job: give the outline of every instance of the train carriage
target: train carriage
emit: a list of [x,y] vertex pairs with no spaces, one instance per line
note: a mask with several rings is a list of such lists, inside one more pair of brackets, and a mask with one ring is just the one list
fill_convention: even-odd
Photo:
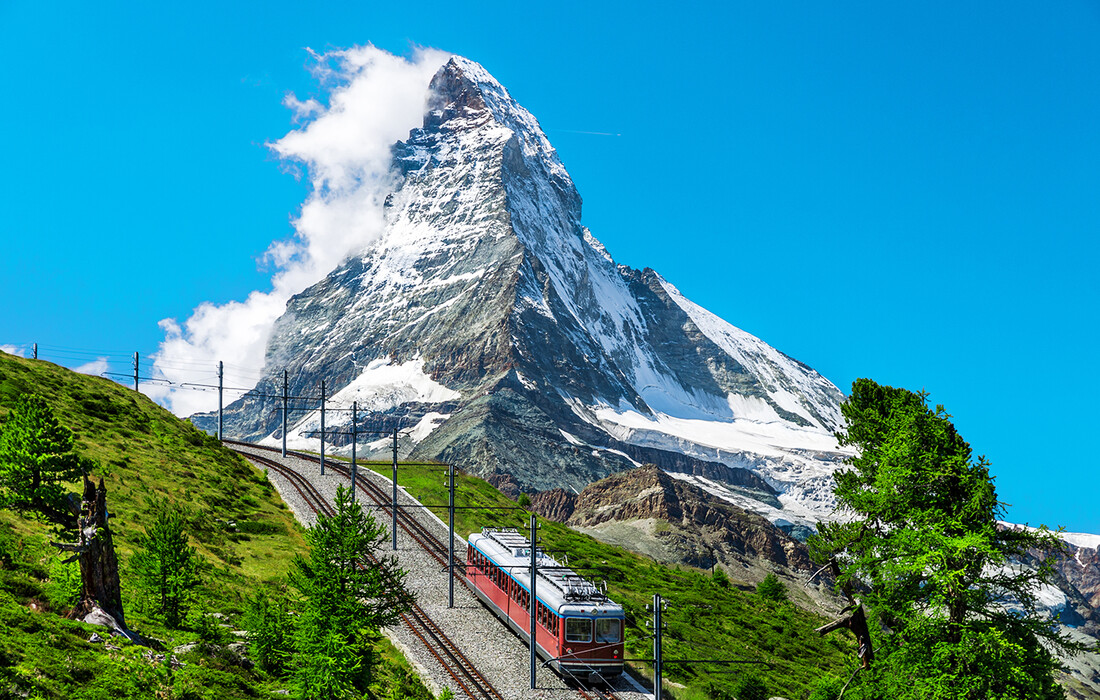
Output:
[[[622,674],[625,620],[622,606],[613,602],[596,586],[544,553],[536,552],[538,575],[536,590],[536,652],[559,674],[585,681],[608,680]],[[480,533],[472,534],[468,540],[466,574],[478,598],[527,642],[530,628],[530,541],[516,530],[486,528]]]

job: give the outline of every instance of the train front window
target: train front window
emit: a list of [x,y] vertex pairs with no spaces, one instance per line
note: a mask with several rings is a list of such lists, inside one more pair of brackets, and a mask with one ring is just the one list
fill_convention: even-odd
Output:
[[610,618],[604,618],[596,620],[596,641],[599,643],[613,643],[620,641],[620,623],[618,619]]
[[592,641],[592,620],[589,618],[583,618],[571,617],[566,619],[565,636],[567,642],[575,642],[584,643]]

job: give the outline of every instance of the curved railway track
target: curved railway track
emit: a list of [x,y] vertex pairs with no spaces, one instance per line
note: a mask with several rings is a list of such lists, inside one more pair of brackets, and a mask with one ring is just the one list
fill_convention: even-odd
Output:
[[[469,697],[479,700],[502,700],[500,696],[441,630],[417,607],[420,615],[401,616],[405,624],[447,671]],[[269,458],[242,451],[242,455],[275,470],[287,478],[314,512],[331,513],[331,508],[304,475]],[[398,506],[398,526],[442,566],[447,567],[447,546],[411,514]],[[392,517],[392,496],[368,478],[358,477],[356,481],[357,489],[372,500],[381,510]],[[620,700],[612,691],[578,685],[575,689],[584,700]],[[325,466],[350,481],[350,468],[343,461],[326,459]],[[282,453],[280,449],[227,439],[222,441],[231,447],[235,445],[268,452]],[[320,457],[289,450],[287,454],[320,465]],[[470,680],[474,687],[470,689],[462,679],[480,678],[492,694],[486,694],[477,687],[477,681]],[[456,558],[455,573],[465,583],[464,566]],[[456,672],[445,659],[449,659],[460,671]]]
[[[397,522],[399,527],[445,568],[447,565],[447,546],[417,519],[399,505]],[[384,491],[369,479],[360,476],[356,481],[357,490],[370,498],[381,511],[392,517],[392,495]],[[341,461],[326,459],[324,466],[350,481],[350,469]],[[282,453],[280,449],[232,440],[222,440],[229,446],[237,445],[259,450]],[[288,455],[320,465],[319,457],[298,452],[288,451]],[[456,557],[455,572],[464,581],[464,566]]]
[[[421,607],[414,603],[410,612],[400,616],[403,622],[447,672],[463,692],[473,700],[504,700],[500,694],[439,627],[435,624]],[[270,458],[241,451],[242,456],[275,471],[286,479],[314,513],[331,516],[334,512],[331,506],[307,478],[299,472]],[[406,522],[404,529],[437,559],[445,564],[445,560],[429,548],[425,541],[412,532],[418,528]],[[416,520],[398,510],[400,523],[404,520]],[[366,493],[371,493],[362,486],[364,480],[357,480],[357,485]],[[416,523],[420,530],[430,535],[420,523]],[[246,443],[235,443],[252,447],[259,447]]]

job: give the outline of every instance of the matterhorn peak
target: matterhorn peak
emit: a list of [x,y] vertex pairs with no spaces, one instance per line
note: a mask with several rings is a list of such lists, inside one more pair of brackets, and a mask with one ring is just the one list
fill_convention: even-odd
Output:
[[[229,409],[230,432],[251,439],[282,440],[280,407],[274,399],[287,375],[294,396],[316,397],[324,380],[332,406],[359,405],[359,432],[399,430],[402,456],[451,461],[474,473],[499,478],[525,491],[584,486],[613,472],[649,462],[782,522],[808,524],[831,510],[832,472],[845,456],[834,439],[842,395],[826,378],[696,305],[655,272],[619,266],[581,221],[580,195],[536,119],[480,64],[455,55],[431,79],[423,125],[393,147],[395,190],[386,198],[384,230],[371,247],[292,299],[272,331],[263,382]],[[292,447],[319,448],[319,406],[295,417],[287,432]],[[347,450],[347,413],[326,440],[332,450]],[[362,443],[360,455],[391,448],[385,439],[377,446]]]
[[538,158],[553,176],[571,183],[569,176],[535,117],[512,97],[506,88],[480,64],[460,56],[452,56],[431,79],[423,125],[423,131],[446,133],[492,130],[502,126],[520,144],[525,155]]

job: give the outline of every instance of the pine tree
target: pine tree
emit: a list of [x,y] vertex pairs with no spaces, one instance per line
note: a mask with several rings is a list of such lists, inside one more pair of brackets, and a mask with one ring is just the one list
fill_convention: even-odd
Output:
[[88,469],[88,462],[73,451],[74,441],[71,431],[60,424],[47,402],[38,394],[25,394],[20,400],[0,432],[0,505],[20,510],[37,512],[56,522],[71,523],[74,517],[70,511],[68,493],[63,484],[78,479]]
[[756,586],[756,593],[762,597],[773,602],[780,603],[788,600],[788,594],[786,589],[775,573],[770,573]]
[[147,531],[137,537],[137,550],[132,556],[130,561],[148,601],[153,609],[169,627],[178,627],[187,616],[195,589],[201,581],[199,574],[200,560],[196,549],[189,545],[182,512],[161,502],[154,502],[150,509],[156,513],[154,521]]
[[405,571],[399,568],[395,558],[380,556],[387,532],[353,500],[351,490],[342,486],[337,489],[334,515],[319,516],[316,524],[307,531],[306,538],[311,550],[309,559],[298,555],[291,566],[290,583],[301,594],[302,602],[296,633],[296,676],[300,698],[304,700],[361,696],[370,682],[372,642],[381,627],[393,624],[411,607],[413,598],[404,585]]
[[818,630],[823,633],[848,626],[858,637],[863,670],[856,683],[864,696],[896,699],[1063,698],[1053,675],[1058,663],[1042,644],[1073,651],[1038,612],[1035,594],[1051,573],[1045,564],[1034,570],[1012,564],[1029,550],[1054,551],[1064,547],[1057,536],[1044,528],[1034,531],[998,527],[1005,506],[998,499],[985,457],[973,458],[970,445],[958,434],[943,407],[928,408],[927,395],[859,379],[842,409],[848,427],[837,438],[858,450],[848,469],[835,474],[838,509],[851,519],[821,525],[809,544],[816,559],[831,564],[839,586],[851,600],[851,614]]
[[250,653],[257,665],[274,676],[283,676],[292,651],[293,633],[293,623],[284,597],[274,598],[261,589],[250,602],[243,619],[243,624],[248,633]]

